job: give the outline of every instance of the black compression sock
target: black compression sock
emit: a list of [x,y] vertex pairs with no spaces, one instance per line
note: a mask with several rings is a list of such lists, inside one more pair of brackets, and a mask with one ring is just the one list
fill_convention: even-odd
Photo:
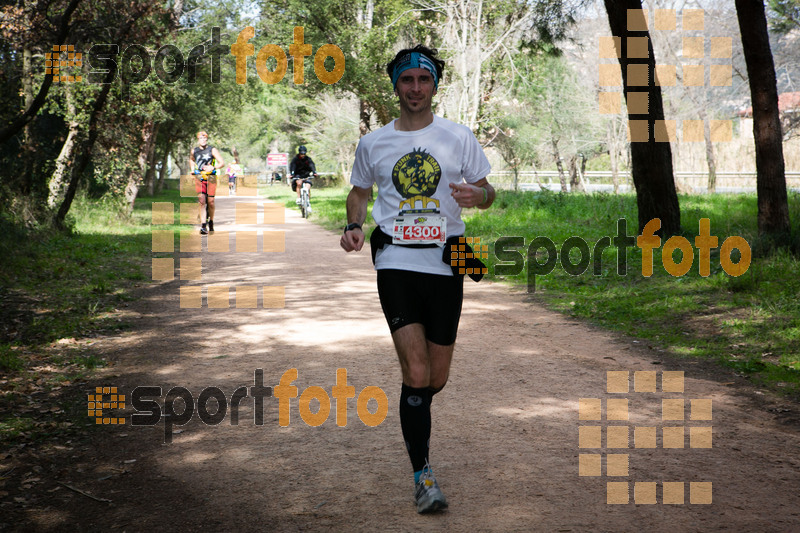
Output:
[[431,415],[430,411],[431,395],[428,388],[416,388],[403,384],[401,389],[400,408],[400,418],[402,431],[414,472],[422,470],[428,460],[429,443],[431,428]]

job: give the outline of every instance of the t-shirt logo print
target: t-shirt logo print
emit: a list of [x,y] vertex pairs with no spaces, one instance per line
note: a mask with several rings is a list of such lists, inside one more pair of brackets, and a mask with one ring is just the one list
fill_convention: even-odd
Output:
[[206,148],[195,147],[194,150],[195,163],[196,163],[198,169],[202,171],[205,165],[215,165],[215,160],[212,153],[212,146],[206,146]]
[[395,165],[392,172],[392,181],[400,196],[412,202],[402,202],[413,204],[418,198],[426,205],[425,198],[430,198],[435,192],[441,177],[441,169],[439,164],[433,156],[421,149],[416,149],[400,158]]

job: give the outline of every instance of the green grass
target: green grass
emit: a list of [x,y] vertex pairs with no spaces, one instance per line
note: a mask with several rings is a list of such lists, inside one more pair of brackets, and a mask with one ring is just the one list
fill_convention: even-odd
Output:
[[[594,260],[582,275],[569,275],[558,262],[549,274],[536,276],[534,298],[552,309],[647,341],[651,345],[682,357],[714,360],[751,378],[755,383],[800,397],[800,291],[800,258],[784,249],[766,257],[755,256],[759,246],[756,225],[757,202],[755,195],[698,195],[680,197],[682,235],[693,245],[701,217],[710,219],[710,234],[718,237],[718,247],[710,252],[708,277],[700,276],[697,249],[689,273],[680,277],[671,276],[664,268],[660,248],[653,251],[653,276],[642,276],[642,250],[634,245],[626,250],[626,275],[617,274],[617,249],[611,246],[601,253],[599,275],[594,275]],[[541,236],[551,239],[558,250],[572,235],[586,240],[591,254],[598,239],[616,236],[618,219],[625,219],[630,237],[638,233],[635,195],[578,195],[500,191],[491,210],[466,210],[467,234],[489,244],[488,278],[527,287],[527,249],[532,240]],[[312,221],[338,231],[345,222],[344,202],[348,188],[314,189]],[[754,250],[749,270],[737,278],[726,273],[720,264],[719,247],[729,236],[742,236]],[[502,237],[522,237],[525,246],[517,249],[526,263],[518,275],[498,276],[494,243]],[[790,195],[790,215],[794,225],[795,243],[800,235],[800,194]],[[294,198],[285,186],[271,196],[293,206]],[[542,249],[536,258],[543,263],[548,256]],[[573,251],[569,259],[578,263],[578,251]],[[672,260],[681,262],[681,252],[676,250]],[[735,250],[732,261],[741,259]]]
[[[737,277],[729,275],[721,266],[719,248],[712,249],[709,262],[710,276],[699,275],[699,255],[695,248],[692,267],[687,274],[677,277],[668,273],[662,263],[661,248],[654,251],[652,276],[644,277],[642,270],[642,250],[636,247],[627,249],[627,272],[621,276],[617,271],[617,249],[609,246],[600,257],[600,273],[595,275],[592,262],[582,275],[569,275],[558,262],[552,272],[535,278],[535,298],[553,308],[575,317],[590,320],[607,328],[645,339],[677,355],[715,360],[751,377],[758,383],[796,394],[800,391],[800,300],[800,259],[785,249],[766,257],[754,256],[747,272]],[[485,212],[472,212],[466,217],[469,236],[480,237],[493,244],[499,236],[523,236],[525,245],[520,251],[525,256],[529,243],[538,236],[550,237],[559,251],[566,238],[577,236],[585,240],[591,249],[604,236],[615,237],[618,218],[627,220],[628,235],[637,233],[635,197],[631,195],[564,195],[545,192],[516,194],[502,191],[493,209]],[[680,197],[682,234],[693,245],[701,217],[710,219],[710,234],[719,237],[719,247],[729,236],[742,236],[755,251],[759,247],[756,223],[757,203],[754,195],[703,195]],[[790,196],[791,219],[797,224],[800,220],[800,195]],[[514,283],[528,284],[526,268],[519,274],[505,278]],[[494,273],[498,262],[492,245],[488,262],[490,273]],[[672,260],[680,263],[682,254],[676,250]],[[544,262],[548,253],[541,250],[537,260]],[[578,252],[574,251],[569,258],[577,263]],[[735,250],[732,261],[741,259]],[[796,225],[795,236],[800,235]]]
[[[141,198],[130,217],[120,216],[118,206],[77,198],[68,217],[72,230],[68,234],[46,230],[29,230],[6,225],[0,247],[5,266],[0,272],[0,398],[0,442],[11,445],[21,439],[32,440],[57,433],[62,425],[83,426],[78,410],[63,408],[74,416],[54,425],[51,418],[30,407],[29,391],[50,389],[90,378],[93,370],[107,364],[99,355],[77,345],[79,340],[102,334],[114,334],[131,326],[118,317],[117,310],[135,298],[135,287],[150,281],[151,235],[151,205],[152,201],[173,202],[196,202],[196,198],[179,199],[177,191],[168,191],[155,198]],[[86,400],[69,399],[70,405]]]
[[13,328],[6,327],[0,338],[1,344],[14,342],[30,346],[43,345],[62,338],[76,338],[107,329],[119,329],[120,324],[107,316],[118,306],[131,298],[130,290],[135,284],[149,279],[149,261],[151,244],[149,202],[136,209],[130,219],[123,219],[111,207],[78,200],[69,216],[75,223],[71,234],[47,231],[29,232],[17,230],[0,248],[6,262],[0,276],[0,285],[6,292],[12,305],[3,308],[3,322],[14,324]]

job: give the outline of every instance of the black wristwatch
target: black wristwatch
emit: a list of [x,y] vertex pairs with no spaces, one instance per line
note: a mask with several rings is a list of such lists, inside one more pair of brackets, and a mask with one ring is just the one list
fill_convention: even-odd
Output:
[[353,222],[355,223],[350,223],[345,226],[344,229],[344,233],[351,231],[355,229],[361,229],[361,225],[357,223]]

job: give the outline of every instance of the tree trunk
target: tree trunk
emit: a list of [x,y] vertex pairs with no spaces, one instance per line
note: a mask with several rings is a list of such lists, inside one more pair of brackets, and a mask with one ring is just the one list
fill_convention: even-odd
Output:
[[519,187],[519,165],[515,165],[513,168],[514,176],[513,186],[513,190],[518,193]]
[[126,215],[130,215],[133,210],[135,201],[141,185],[144,185],[148,195],[153,196],[151,165],[150,164],[158,127],[153,121],[148,120],[142,125],[141,134],[141,147],[137,159],[139,171],[130,173],[125,189],[126,209]]
[[535,181],[539,187],[540,190],[543,190],[544,188],[541,182],[540,177],[538,173],[538,169],[537,169],[535,164],[533,164],[533,168],[534,176]]
[[568,163],[570,182],[570,192],[580,192],[580,186],[578,176],[577,155],[573,155],[569,157]]
[[163,189],[164,181],[167,177],[169,156],[174,142],[174,136],[170,134],[166,138],[166,144],[160,159],[161,163],[158,179],[155,190],[156,194],[160,193]]
[[69,85],[66,89],[66,100],[67,114],[70,118],[67,137],[57,158],[53,174],[48,185],[49,192],[46,205],[49,210],[55,210],[58,205],[62,202],[69,184],[71,175],[71,170],[74,165],[75,154],[79,143],[78,139],[80,132],[80,123],[76,116],[76,111],[74,97],[72,88]]
[[154,191],[151,168],[152,153],[157,133],[157,126],[152,120],[147,120],[143,125],[141,131],[140,148],[137,160],[140,175],[137,181],[141,181],[144,185],[148,195],[152,196]]
[[567,183],[565,175],[564,170],[562,159],[558,147],[558,142],[555,140],[551,140],[553,148],[553,153],[559,175],[559,179],[561,187],[561,192],[566,193],[568,192]]
[[[680,210],[674,181],[670,142],[655,142],[655,128],[657,123],[663,125],[664,117],[661,87],[654,84],[655,61],[651,39],[648,30],[634,31],[628,29],[628,10],[642,10],[642,0],[604,0],[612,34],[620,38],[621,47],[619,60],[622,72],[623,86],[627,102],[628,92],[647,91],[650,113],[641,115],[629,113],[628,118],[633,130],[630,147],[631,153],[631,171],[637,195],[639,231],[651,220],[657,218],[661,220],[661,227],[657,234],[664,236],[677,234],[680,230]],[[642,37],[647,38],[648,58],[629,58],[627,48],[628,38]],[[648,85],[639,87],[628,82],[628,65],[647,65],[648,77]],[[638,124],[647,125],[647,133],[639,138],[633,126]]]
[[145,177],[148,184],[148,192],[152,197],[155,193],[155,184],[156,174],[155,176],[157,158],[156,157],[156,148],[157,146],[156,141],[160,124],[155,124],[147,159],[147,173]]
[[578,169],[578,184],[580,192],[586,192],[586,187],[585,176],[587,160],[584,154],[580,154],[581,159],[581,163]]
[[758,230],[760,236],[769,236],[779,245],[788,238],[790,229],[781,128],[779,116],[775,69],[770,46],[763,0],[735,0],[750,87],[753,112],[753,124],[756,155],[758,209]]
[[88,135],[84,141],[79,143],[77,148],[72,151],[77,154],[74,161],[64,162],[68,167],[68,185],[63,198],[52,222],[55,229],[64,229],[64,222],[75,195],[80,178],[91,160],[91,154],[99,132],[97,126],[101,112],[105,106],[112,82],[116,74],[116,68],[112,67],[107,74],[101,89],[93,104],[87,128]]
[[[367,100],[363,98],[359,98],[359,124],[360,138],[370,132],[370,116],[371,118],[370,106]],[[369,32],[373,27],[374,7],[374,0],[367,0],[365,8],[360,14],[360,18],[363,25],[365,34]]]
[[578,157],[582,154],[575,154],[570,157],[569,163],[570,175],[570,190],[573,192],[585,192],[585,188],[583,178],[583,171],[585,171],[585,158],[582,158],[581,165],[578,165]]
[[139,187],[139,181],[140,175],[134,172],[131,175],[126,185],[124,194],[126,202],[126,215],[130,216],[134,208],[136,198],[137,198]]
[[614,194],[619,194],[619,169],[617,144],[614,139],[615,136],[613,132],[615,129],[614,121],[609,121],[607,127],[607,143],[611,166],[613,190]]
[[700,115],[704,124],[704,139],[706,151],[706,158],[708,170],[707,192],[711,194],[716,192],[716,159],[713,144],[710,133],[710,126],[705,111],[702,111]]
[[[183,176],[188,174],[190,170],[188,164],[185,160],[185,157],[176,157],[172,153],[172,159],[174,163],[177,167],[179,171],[179,177]],[[273,150],[274,153],[277,150]]]
[[158,173],[155,185],[155,189],[154,193],[159,194],[163,190],[164,180],[166,175],[167,167],[167,157],[165,152],[162,157],[158,159],[158,163],[161,165],[158,170]]
[[148,185],[148,193],[151,197],[155,195],[156,183],[156,162],[157,164],[155,145],[153,145],[148,156],[147,169],[145,179]]
[[364,99],[359,99],[359,127],[360,137],[364,136],[370,132],[370,110],[368,102]]
[[[32,129],[32,122],[27,122],[23,129],[23,168],[21,192],[25,195],[30,195],[33,189],[33,162],[35,150]],[[22,82],[24,97],[25,109],[30,108],[34,100],[33,87],[32,52],[26,42],[23,49],[23,63]]]

